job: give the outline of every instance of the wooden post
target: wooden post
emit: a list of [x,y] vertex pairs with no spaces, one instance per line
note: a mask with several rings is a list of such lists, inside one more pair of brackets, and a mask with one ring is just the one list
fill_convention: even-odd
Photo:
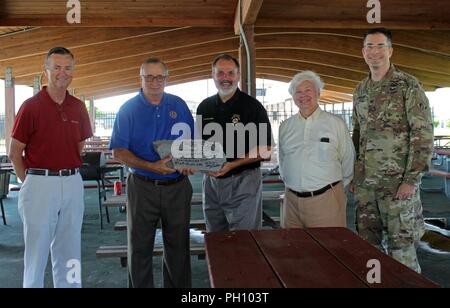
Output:
[[[244,32],[247,40],[250,56],[250,74],[248,74],[248,69],[247,52],[242,37],[241,40],[239,52],[241,72],[241,90],[246,93],[256,98],[256,71],[255,69],[256,53],[254,37],[254,25],[244,25]],[[248,78],[250,76],[251,89],[249,94],[248,85],[249,81]]]
[[91,121],[91,125],[94,135],[95,133],[95,119],[96,115],[95,114],[94,97],[90,97],[89,102],[89,116]]
[[11,140],[11,135],[13,128],[15,117],[15,99],[14,84],[15,84],[13,76],[12,67],[6,68],[5,81],[5,137],[6,153],[9,154],[9,147]]
[[36,95],[41,89],[41,77],[40,75],[36,75],[34,78],[33,89],[33,94]]

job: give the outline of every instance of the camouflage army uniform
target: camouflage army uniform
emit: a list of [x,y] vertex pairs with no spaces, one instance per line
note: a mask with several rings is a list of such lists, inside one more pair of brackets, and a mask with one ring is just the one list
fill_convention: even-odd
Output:
[[[353,96],[354,107],[353,114],[353,139],[357,155],[354,178],[356,207],[356,225],[360,236],[381,249],[385,248],[392,257],[418,272],[420,268],[417,258],[415,245],[425,232],[419,188],[422,173],[427,170],[433,147],[433,130],[430,107],[424,92],[416,78],[397,69],[392,65],[386,77],[378,82],[371,81],[370,75],[358,85]],[[411,199],[402,201],[395,199],[399,186],[403,183],[417,185],[416,195]]]

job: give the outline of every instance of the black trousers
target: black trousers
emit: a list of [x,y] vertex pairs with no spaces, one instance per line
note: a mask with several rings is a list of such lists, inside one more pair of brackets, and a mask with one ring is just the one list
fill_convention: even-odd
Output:
[[153,253],[156,229],[160,220],[161,223],[164,246],[163,265],[163,279],[165,288],[191,288],[190,238],[189,232],[192,192],[192,185],[186,176],[182,181],[168,186],[159,186],[130,174],[127,181],[128,201],[127,207],[128,229],[128,260],[129,288],[154,288],[153,273]]

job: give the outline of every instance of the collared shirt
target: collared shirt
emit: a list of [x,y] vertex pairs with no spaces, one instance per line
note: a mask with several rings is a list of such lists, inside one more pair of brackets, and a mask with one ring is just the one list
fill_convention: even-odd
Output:
[[281,124],[279,132],[279,156],[280,174],[287,187],[298,192],[311,191],[317,190],[331,183],[342,180],[345,186],[349,184],[353,176],[353,171],[355,151],[345,122],[340,117],[318,109],[306,119],[299,114],[292,116]]
[[[153,142],[160,140],[175,140],[179,138],[188,139],[192,139],[194,132],[194,121],[191,113],[184,100],[177,96],[165,93],[159,105],[155,105],[148,103],[141,89],[139,94],[125,103],[118,112],[114,126],[110,145],[110,149],[121,148],[127,149],[139,158],[150,162],[154,162],[161,159],[155,150]],[[158,180],[174,179],[180,176],[178,172],[167,175],[163,175],[135,168],[130,168],[132,172]]]
[[377,82],[372,80],[370,75],[359,84],[353,95],[354,106],[353,115],[353,138],[357,154],[357,160],[355,166],[355,184],[376,185],[390,187],[397,187],[401,183],[416,184],[420,183],[422,173],[428,169],[428,164],[431,158],[433,145],[433,126],[430,106],[427,98],[418,80],[414,77],[392,66],[383,79]]
[[12,137],[22,143],[26,144],[25,151],[25,164],[26,168],[38,168],[56,170],[77,168],[82,165],[82,161],[79,148],[79,143],[92,136],[92,131],[88,113],[83,102],[72,96],[68,92],[61,106],[52,100],[47,91],[47,87],[45,87],[34,96],[23,103],[17,115],[12,133]]
[[[221,143],[228,162],[241,158],[256,146],[272,145],[272,139],[271,126],[265,109],[259,101],[243,92],[237,89],[236,93],[224,104],[219,95],[212,96],[204,100],[197,108],[197,116],[201,116],[201,131],[203,140],[210,140],[211,136],[216,141]],[[256,135],[251,136],[248,129],[244,138],[239,138],[239,134],[227,130],[227,126],[237,128],[241,125],[248,128],[253,125]],[[248,169],[252,169],[260,167],[260,162],[250,163],[234,169],[229,172],[225,176],[236,174]],[[205,127],[209,124],[219,124],[223,132],[223,137],[215,130],[213,135],[205,133]]]

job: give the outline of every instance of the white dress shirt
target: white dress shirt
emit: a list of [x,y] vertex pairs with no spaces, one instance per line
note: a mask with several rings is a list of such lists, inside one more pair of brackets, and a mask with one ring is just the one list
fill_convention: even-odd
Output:
[[286,186],[291,189],[299,192],[314,191],[339,180],[343,180],[344,186],[347,186],[351,181],[353,177],[355,150],[346,125],[344,121],[339,117],[330,113],[322,111],[319,107],[312,115],[305,119],[300,113],[289,118],[280,125],[279,134],[279,158],[280,174]]

